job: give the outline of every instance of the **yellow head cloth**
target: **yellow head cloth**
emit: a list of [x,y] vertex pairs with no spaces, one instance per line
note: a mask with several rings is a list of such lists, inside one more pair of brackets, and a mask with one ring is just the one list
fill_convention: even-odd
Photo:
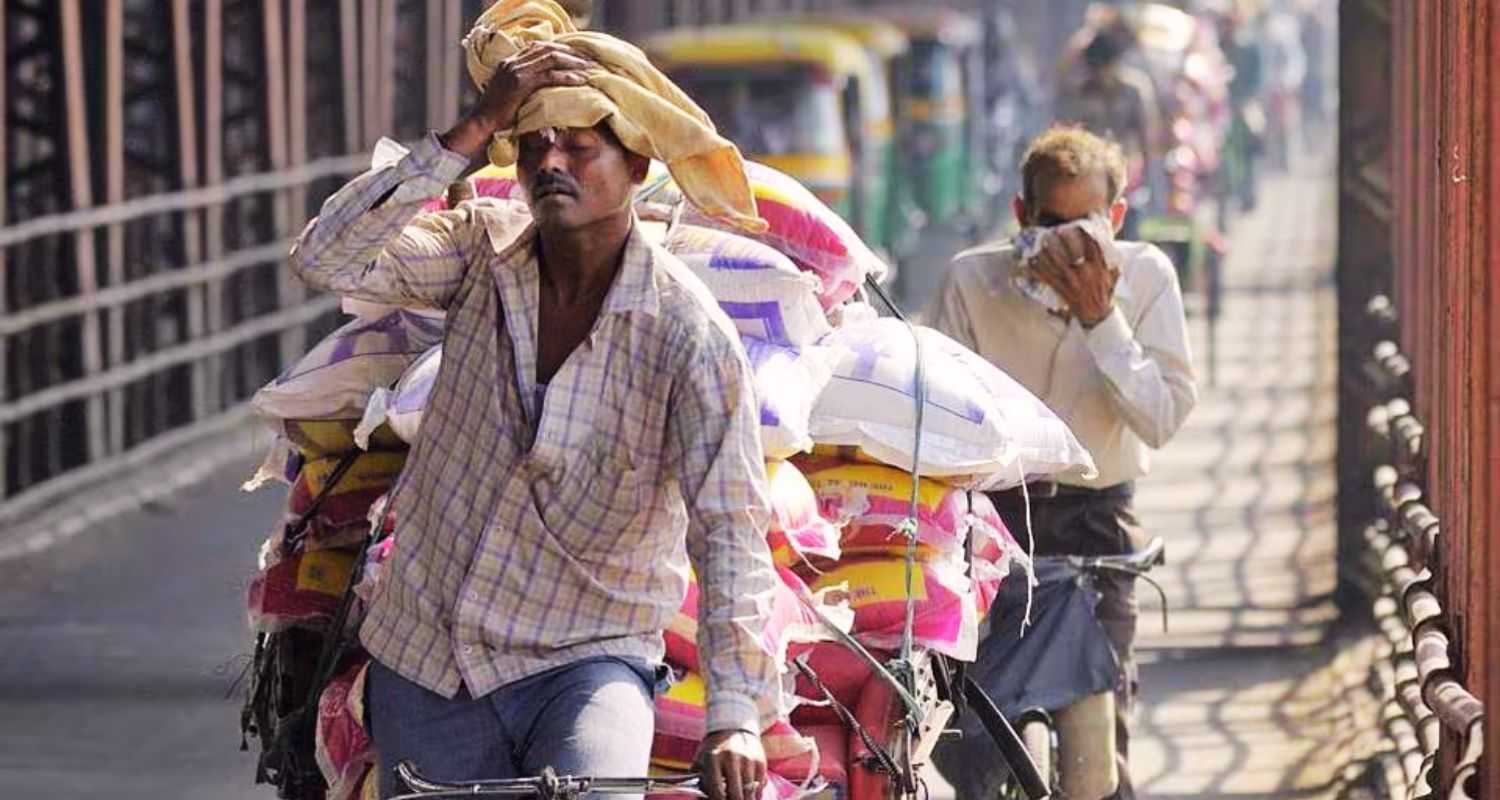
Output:
[[525,134],[549,128],[588,128],[605,121],[628,150],[664,162],[688,199],[704,212],[753,233],[763,231],[767,225],[758,215],[740,151],[718,134],[710,118],[686,94],[650,63],[642,50],[607,34],[577,30],[569,14],[553,0],[500,0],[483,13],[463,41],[470,76],[478,87],[486,85],[499,64],[529,43],[555,40],[597,64],[587,72],[587,86],[551,87],[534,92],[521,106],[515,128],[497,134],[488,151],[490,161],[499,167],[514,164],[517,158],[516,139]]

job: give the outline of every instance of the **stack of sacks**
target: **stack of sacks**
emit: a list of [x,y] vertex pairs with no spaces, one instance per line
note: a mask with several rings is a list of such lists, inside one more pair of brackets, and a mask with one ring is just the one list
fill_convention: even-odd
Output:
[[295,627],[320,629],[336,610],[346,589],[357,551],[369,531],[371,508],[392,487],[405,463],[408,445],[387,425],[368,432],[363,450],[356,444],[355,433],[373,390],[394,384],[411,363],[442,339],[442,323],[428,315],[402,310],[392,310],[374,319],[357,319],[341,327],[251,399],[252,410],[277,433],[277,443],[260,472],[246,485],[249,490],[273,478],[291,484],[282,518],[261,550],[260,571],[252,582],[248,600],[251,629],[268,633]]
[[325,688],[319,699],[314,741],[316,762],[328,786],[325,800],[374,800],[378,795],[378,758],[369,735],[364,703],[369,658],[361,656],[350,661]]
[[[1041,475],[1092,471],[1092,460],[1061,421],[1019,384],[970,352],[934,331],[875,316],[862,303],[842,306],[835,329],[819,342],[839,356],[833,377],[820,395],[809,423],[814,453],[792,458],[816,494],[821,515],[839,528],[838,559],[811,556],[797,569],[813,591],[832,599],[847,598],[854,614],[853,633],[878,659],[889,660],[902,645],[908,604],[906,523],[914,515],[913,638],[915,646],[966,661],[975,658],[980,620],[988,612],[1013,563],[1026,557],[981,489],[1001,489]],[[882,705],[889,694],[869,667],[838,643],[794,644],[788,657],[806,662],[822,686],[798,674],[793,724],[806,735],[841,724],[824,692],[869,724],[862,714]],[[916,349],[912,331],[921,337],[925,398],[920,454],[914,466]],[[866,750],[857,732],[845,730],[848,756]],[[913,510],[913,466],[921,477]]]
[[[783,461],[769,464],[772,522],[767,534],[779,579],[764,634],[764,645],[782,663],[784,674],[790,676],[788,656],[792,648],[831,640],[836,634],[826,626],[830,624],[847,631],[854,620],[846,604],[830,603],[824,594],[812,591],[792,568],[814,558],[837,558],[837,531],[819,515],[815,494],[795,466]],[[674,674],[673,686],[658,699],[652,765],[660,770],[675,771],[687,770],[705,735],[706,701],[697,642],[699,611],[699,594],[695,576],[690,576],[689,589],[679,610],[664,633],[666,659]],[[813,738],[800,732],[783,716],[762,733],[771,773],[779,779],[770,795],[786,799],[824,774],[825,759]]]
[[[845,323],[822,340],[841,356],[832,379],[820,396],[810,421],[815,454],[794,459],[817,494],[821,513],[841,530],[837,563],[813,563],[818,573],[805,576],[814,592],[844,589],[855,613],[854,634],[870,648],[892,650],[902,645],[908,593],[905,559],[908,543],[903,527],[912,511],[912,469],[922,476],[915,509],[915,563],[910,592],[915,599],[913,637],[916,645],[962,660],[975,658],[980,619],[993,601],[1019,549],[988,500],[976,490],[1006,488],[1034,476],[1093,469],[1091,459],[1064,424],[1015,380],[939,333],[893,320],[849,313]],[[916,354],[914,334],[920,337],[925,397],[920,452],[914,466]]]
[[669,232],[664,247],[679,258],[701,280],[739,331],[754,373],[755,387],[760,409],[763,450],[768,458],[779,459],[811,449],[810,418],[817,399],[833,375],[838,353],[815,343],[832,331],[817,298],[818,280],[798,270],[786,256],[767,246],[736,235],[697,226],[678,225]]
[[[858,236],[846,221],[793,178],[763,164],[746,161],[746,173],[749,178],[758,213],[769,226],[763,233],[745,233],[685,202],[682,220],[687,223],[747,235],[785,255],[799,267],[815,275],[819,281],[817,296],[823,309],[831,309],[853,297],[869,275],[881,280],[889,268]],[[638,197],[645,202],[675,206],[683,201],[683,192],[663,170],[655,170]]]

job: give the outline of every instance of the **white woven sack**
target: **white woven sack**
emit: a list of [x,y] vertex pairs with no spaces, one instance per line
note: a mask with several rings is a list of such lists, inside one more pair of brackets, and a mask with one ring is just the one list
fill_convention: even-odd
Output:
[[782,346],[798,347],[813,344],[832,329],[816,296],[820,285],[816,276],[800,271],[790,259],[768,246],[741,236],[701,227],[680,225],[671,230],[665,243],[665,248],[685,263],[703,282],[742,335]]
[[257,392],[251,400],[252,410],[260,416],[274,420],[358,419],[362,417],[373,390],[392,385],[420,355],[441,342],[443,335],[443,321],[425,314],[399,309],[373,319],[355,319],[336,330],[278,377]]
[[[969,488],[1001,488],[1019,483],[1022,478],[1065,473],[1088,475],[1094,471],[1092,459],[1065,424],[1032,394],[1008,375],[939,332],[917,325],[922,344],[926,392],[919,473]],[[876,460],[909,470],[915,445],[915,344],[910,327],[890,318],[839,327],[823,341],[843,349],[835,374],[814,408],[810,433],[818,444],[854,446]]]
[[784,459],[812,449],[813,443],[810,433],[810,419],[813,408],[832,376],[838,357],[837,350],[814,345],[798,349],[779,346],[746,336],[743,340],[754,374],[755,386],[759,407],[762,443],[765,456],[770,459]]
[[408,444],[416,444],[423,417],[440,369],[442,347],[432,347],[409,366],[392,390],[378,389],[372,393],[363,418],[354,432],[356,443],[362,448],[367,448],[369,438],[381,424],[387,424],[396,435]]

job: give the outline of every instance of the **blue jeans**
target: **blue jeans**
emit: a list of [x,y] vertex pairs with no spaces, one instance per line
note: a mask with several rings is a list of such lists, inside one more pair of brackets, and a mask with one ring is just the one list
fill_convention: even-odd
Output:
[[367,682],[368,712],[374,745],[379,754],[381,798],[388,798],[406,791],[393,772],[399,762],[409,759],[425,778],[446,782],[511,778],[536,775],[549,765],[561,774],[621,777],[646,775],[654,727],[655,669],[643,662],[606,657],[583,660],[508,684],[477,700],[463,689],[451,700],[409,681],[378,662],[372,662]]

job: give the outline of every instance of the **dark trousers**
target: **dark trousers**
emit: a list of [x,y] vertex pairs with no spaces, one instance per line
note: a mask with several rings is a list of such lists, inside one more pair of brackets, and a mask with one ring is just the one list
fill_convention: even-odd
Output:
[[[1051,497],[1032,496],[1030,520],[1036,555],[1115,555],[1133,552],[1144,540],[1133,510],[1133,491],[1128,484],[1097,493],[1064,493]],[[1139,686],[1139,677],[1133,649],[1138,611],[1133,577],[1106,572],[1095,577],[1101,597],[1095,613],[1109,638],[1121,665],[1120,676],[1116,688],[1117,709],[1116,738],[1121,787],[1115,797],[1130,800],[1135,797],[1128,767],[1129,724]],[[1027,543],[1026,510],[1018,491],[991,495],[1007,527],[1023,546]]]

